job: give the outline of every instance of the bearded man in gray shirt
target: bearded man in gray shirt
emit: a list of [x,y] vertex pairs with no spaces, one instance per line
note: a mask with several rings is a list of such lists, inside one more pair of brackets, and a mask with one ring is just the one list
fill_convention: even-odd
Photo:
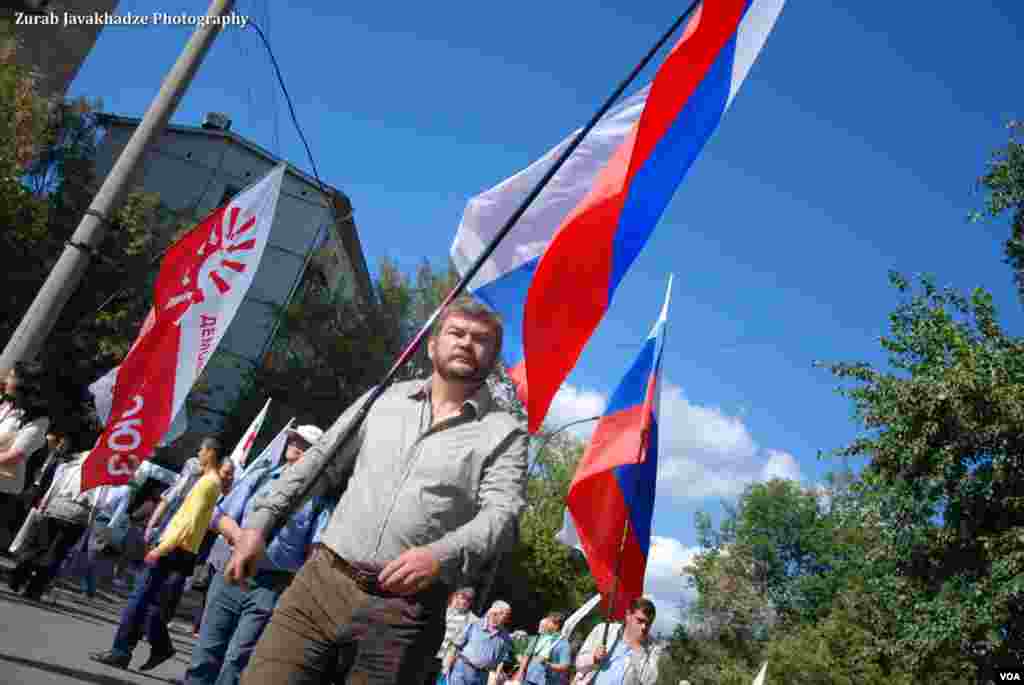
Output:
[[446,602],[451,589],[472,580],[508,539],[524,506],[528,440],[520,422],[496,406],[486,384],[501,349],[502,322],[491,310],[465,297],[454,302],[439,318],[427,345],[434,372],[427,381],[401,382],[387,389],[371,409],[356,438],[340,448],[340,439],[366,397],[356,402],[259,503],[255,504],[247,525],[232,541],[235,551],[224,573],[228,581],[246,582],[265,552],[269,530],[298,506],[306,485],[313,484],[306,496],[342,495],[319,544],[279,602],[243,676],[241,685],[303,685],[325,681],[384,684],[418,682],[444,635]]

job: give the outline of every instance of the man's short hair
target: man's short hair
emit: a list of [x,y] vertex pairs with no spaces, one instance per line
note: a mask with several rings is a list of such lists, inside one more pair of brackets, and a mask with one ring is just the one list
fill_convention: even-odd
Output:
[[501,317],[487,305],[469,296],[464,295],[457,298],[444,309],[433,326],[430,337],[435,338],[440,334],[447,319],[451,316],[456,314],[471,319],[488,323],[495,330],[496,342],[495,354],[496,358],[500,356],[503,339],[503,323]]
[[223,454],[223,447],[221,441],[216,437],[212,436],[208,436],[203,438],[200,444],[200,449],[212,449],[217,454],[218,462],[219,462]]
[[556,623],[559,628],[564,624],[565,616],[562,612],[550,612],[545,618]]
[[644,597],[640,597],[633,600],[630,604],[629,609],[630,613],[639,610],[643,612],[648,619],[652,622],[656,619],[656,607],[652,601]]

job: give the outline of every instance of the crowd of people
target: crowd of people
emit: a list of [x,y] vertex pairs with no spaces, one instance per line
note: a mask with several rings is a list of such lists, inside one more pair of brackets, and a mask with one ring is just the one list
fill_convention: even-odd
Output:
[[[311,424],[290,430],[282,463],[234,464],[217,438],[208,436],[177,474],[145,461],[129,485],[80,491],[81,467],[88,454],[57,433],[37,383],[38,365],[18,363],[6,378],[0,412],[0,504],[19,561],[9,580],[11,589],[38,600],[66,563],[81,570],[83,592],[93,593],[103,558],[117,567],[108,575],[129,578],[131,592],[108,650],[90,655],[93,660],[112,667],[128,668],[143,637],[150,652],[138,670],[156,669],[177,653],[167,627],[187,586],[204,577],[204,605],[193,627],[198,638],[182,680],[189,685],[256,685],[343,682],[480,685],[507,680],[535,684],[652,685],[657,679],[658,650],[649,637],[655,606],[644,598],[633,602],[622,623],[597,626],[576,652],[561,632],[564,616],[556,611],[543,618],[534,637],[516,640],[508,633],[513,607],[498,599],[480,618],[472,614],[473,585],[507,539],[525,504],[528,441],[520,422],[496,404],[486,384],[501,349],[502,323],[487,307],[464,298],[444,310],[429,338],[430,378],[392,384],[376,399],[352,441],[340,442],[370,393],[349,407],[326,432]],[[25,533],[34,526],[46,534]]]
[[541,620],[534,635],[519,631],[509,634],[506,628],[512,617],[512,608],[506,601],[494,601],[483,617],[475,616],[470,609],[474,596],[473,587],[465,587],[452,594],[446,617],[446,631],[434,670],[427,672],[423,685],[489,685],[497,683],[540,685],[567,685],[571,681],[573,685],[653,685],[658,680],[658,662],[662,652],[649,633],[656,614],[655,604],[645,598],[637,598],[629,607],[623,622],[599,623],[579,646],[563,630],[565,614],[552,611]]

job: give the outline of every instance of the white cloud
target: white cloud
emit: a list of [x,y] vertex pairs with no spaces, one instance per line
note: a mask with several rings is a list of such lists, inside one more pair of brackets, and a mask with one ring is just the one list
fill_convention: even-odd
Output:
[[[800,481],[802,476],[799,464],[794,456],[782,450],[761,447],[753,437],[740,415],[731,415],[716,407],[691,403],[678,385],[665,382],[660,400],[659,493],[680,498],[735,497],[750,483],[778,478]],[[599,415],[604,409],[607,400],[604,394],[565,383],[554,398],[545,425],[555,429],[577,420]],[[586,422],[570,428],[568,432],[582,439],[588,439],[597,422]]]
[[799,465],[794,457],[788,453],[776,450],[769,449],[765,452],[769,459],[763,466],[761,475],[763,480],[770,480],[774,478],[793,480],[797,481],[801,480],[801,473]]
[[[560,427],[570,422],[599,415],[603,412],[606,400],[603,394],[594,391],[582,389],[567,383],[562,385],[553,400],[545,421],[545,426],[556,430]],[[596,422],[586,422],[569,429],[571,433],[584,438],[588,437],[593,432]]]
[[750,483],[774,478],[801,479],[800,466],[791,454],[775,449],[762,449],[754,439],[741,417],[729,415],[720,409],[691,403],[678,385],[666,383],[662,391],[659,427],[659,493],[682,498],[733,497],[741,493],[744,487]]
[[696,547],[686,547],[677,539],[668,537],[652,536],[644,585],[645,594],[652,599],[657,609],[657,615],[652,631],[661,634],[671,634],[682,620],[681,607],[696,598],[695,591],[686,586],[686,579],[682,573],[683,568],[691,562],[700,549]]

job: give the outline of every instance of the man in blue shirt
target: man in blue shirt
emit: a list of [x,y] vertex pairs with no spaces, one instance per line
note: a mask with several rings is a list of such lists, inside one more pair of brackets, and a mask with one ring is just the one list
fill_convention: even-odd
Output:
[[283,472],[301,460],[306,450],[322,436],[322,429],[307,424],[290,430],[283,465],[266,467],[248,472],[218,504],[210,527],[222,534],[210,554],[209,562],[217,571],[210,584],[198,642],[194,650],[190,667],[186,673],[185,685],[236,685],[279,598],[305,560],[318,533],[318,525],[326,520],[324,502],[313,498],[293,516],[274,539],[248,587],[229,584],[224,579],[223,570],[231,554],[230,543],[245,524],[253,506]]
[[486,685],[489,672],[501,667],[512,654],[512,641],[504,627],[511,617],[511,606],[500,600],[493,603],[483,621],[468,624],[460,637],[455,640],[456,653],[446,659],[446,667],[449,685]]
[[559,685],[566,682],[571,662],[571,649],[569,643],[560,634],[564,618],[562,614],[555,612],[542,619],[538,627],[538,635],[530,640],[525,651],[520,660],[519,680],[529,685]]

